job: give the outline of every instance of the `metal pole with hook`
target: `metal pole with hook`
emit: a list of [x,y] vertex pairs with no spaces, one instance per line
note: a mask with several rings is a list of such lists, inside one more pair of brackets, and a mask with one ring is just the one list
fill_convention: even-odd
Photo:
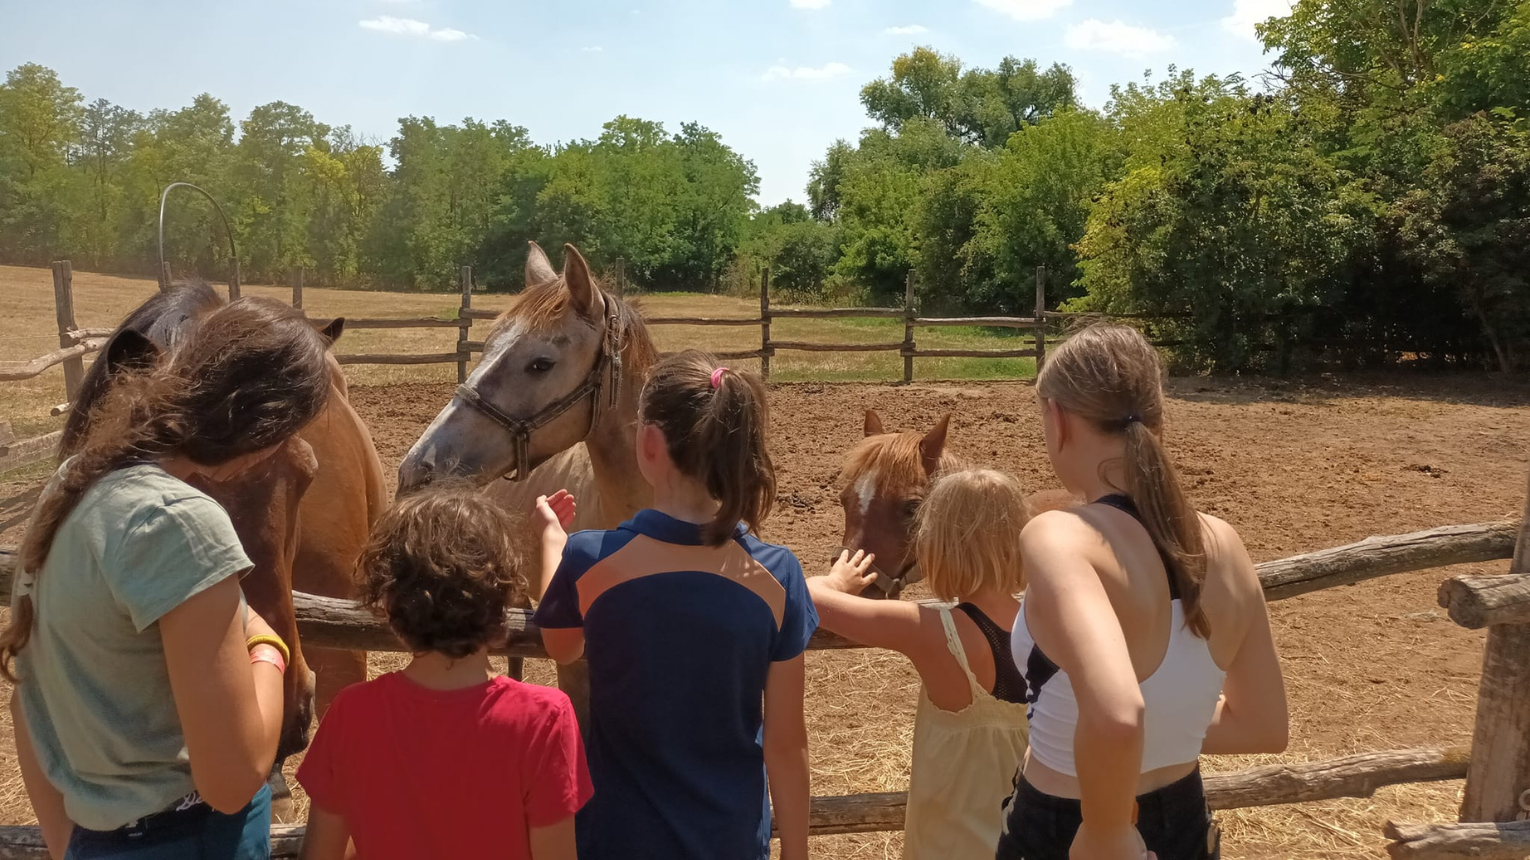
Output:
[[234,235],[229,221],[220,205],[213,196],[199,186],[186,182],[174,182],[164,188],[161,195],[158,222],[158,238],[160,290],[167,290],[170,285],[170,270],[168,261],[165,255],[164,229],[166,205],[169,193],[177,187],[186,187],[199,193],[211,203],[219,215],[229,241],[231,258],[231,274],[229,284],[230,299],[237,299],[240,294],[240,284],[239,263]]

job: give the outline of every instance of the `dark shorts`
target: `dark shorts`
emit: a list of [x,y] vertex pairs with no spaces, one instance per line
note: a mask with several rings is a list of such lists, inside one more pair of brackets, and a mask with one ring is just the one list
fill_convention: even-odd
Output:
[[[1159,860],[1220,860],[1219,834],[1207,806],[1200,774],[1198,770],[1188,776],[1159,790],[1138,797],[1137,827],[1149,850],[1155,852]],[[1082,820],[1080,801],[1055,797],[1040,792],[1017,774],[1015,790],[1004,805],[1004,828],[997,847],[996,860],[1068,860],[1070,847]]]
[[271,790],[264,785],[247,807],[231,815],[221,814],[203,803],[182,810],[157,813],[125,827],[110,831],[96,831],[75,827],[64,860],[94,860],[99,857],[119,860],[270,860]]

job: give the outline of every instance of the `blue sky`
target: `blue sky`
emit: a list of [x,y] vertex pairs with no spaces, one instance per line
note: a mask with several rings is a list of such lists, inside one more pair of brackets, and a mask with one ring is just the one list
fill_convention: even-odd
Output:
[[539,143],[596,136],[602,123],[621,113],[664,122],[671,130],[688,120],[710,127],[757,165],[764,205],[801,198],[811,163],[837,138],[854,138],[868,122],[857,98],[860,85],[885,73],[893,56],[922,44],[959,57],[968,65],[991,66],[1006,54],[1068,64],[1078,74],[1085,103],[1102,107],[1113,84],[1173,65],[1203,73],[1259,72],[1267,66],[1251,24],[1289,9],[1289,0],[1183,0],[1146,4],[1124,0],[755,0],[746,3],[687,0],[274,0],[234,3],[199,0],[0,0],[0,69],[31,61],[50,66],[88,99],[101,97],[140,110],[181,107],[204,90],[226,101],[238,120],[256,105],[278,99],[298,104],[332,125],[348,124],[363,135],[385,142],[404,115],[430,115],[444,122],[502,118],[527,127]]

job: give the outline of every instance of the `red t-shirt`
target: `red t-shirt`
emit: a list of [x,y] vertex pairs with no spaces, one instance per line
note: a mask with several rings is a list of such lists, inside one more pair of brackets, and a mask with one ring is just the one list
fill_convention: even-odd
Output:
[[593,794],[579,730],[569,698],[559,690],[497,677],[481,685],[452,691],[428,691],[396,672],[345,689],[330,706],[296,775],[315,806],[345,819],[360,860],[417,860],[422,857],[529,858],[529,828],[550,826],[574,814]]

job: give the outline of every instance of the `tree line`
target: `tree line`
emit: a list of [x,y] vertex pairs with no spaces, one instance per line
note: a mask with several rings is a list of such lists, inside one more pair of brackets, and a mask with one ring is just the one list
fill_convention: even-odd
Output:
[[[1179,70],[1114,87],[1102,109],[1083,107],[1070,69],[1011,57],[982,69],[924,47],[895,58],[887,75],[863,86],[860,99],[873,123],[856,141],[838,141],[813,167],[804,202],[759,208],[755,167],[706,128],[617,117],[597,139],[538,146],[518,125],[406,117],[384,147],[281,102],[257,107],[236,129],[225,104],[205,94],[183,109],[140,115],[100,100],[88,104],[45,67],[22,65],[0,87],[0,261],[32,263],[67,255],[96,268],[152,272],[158,188],[185,179],[212,189],[230,210],[248,278],[273,278],[301,264],[317,282],[426,289],[450,286],[456,265],[469,261],[491,284],[516,288],[526,240],[577,242],[599,268],[624,258],[629,281],[648,289],[751,291],[768,265],[776,289],[792,299],[899,302],[910,269],[925,308],[980,313],[1029,313],[1037,268],[1044,268],[1049,303],[1069,310],[1155,315],[1184,366],[1217,370],[1278,369],[1318,358],[1362,365],[1417,360],[1453,366],[1520,367],[1530,344],[1530,0],[1299,0],[1291,14],[1259,26],[1274,69],[1258,82]],[[173,207],[166,242],[180,264],[215,273],[226,254],[216,218],[193,204]]]

